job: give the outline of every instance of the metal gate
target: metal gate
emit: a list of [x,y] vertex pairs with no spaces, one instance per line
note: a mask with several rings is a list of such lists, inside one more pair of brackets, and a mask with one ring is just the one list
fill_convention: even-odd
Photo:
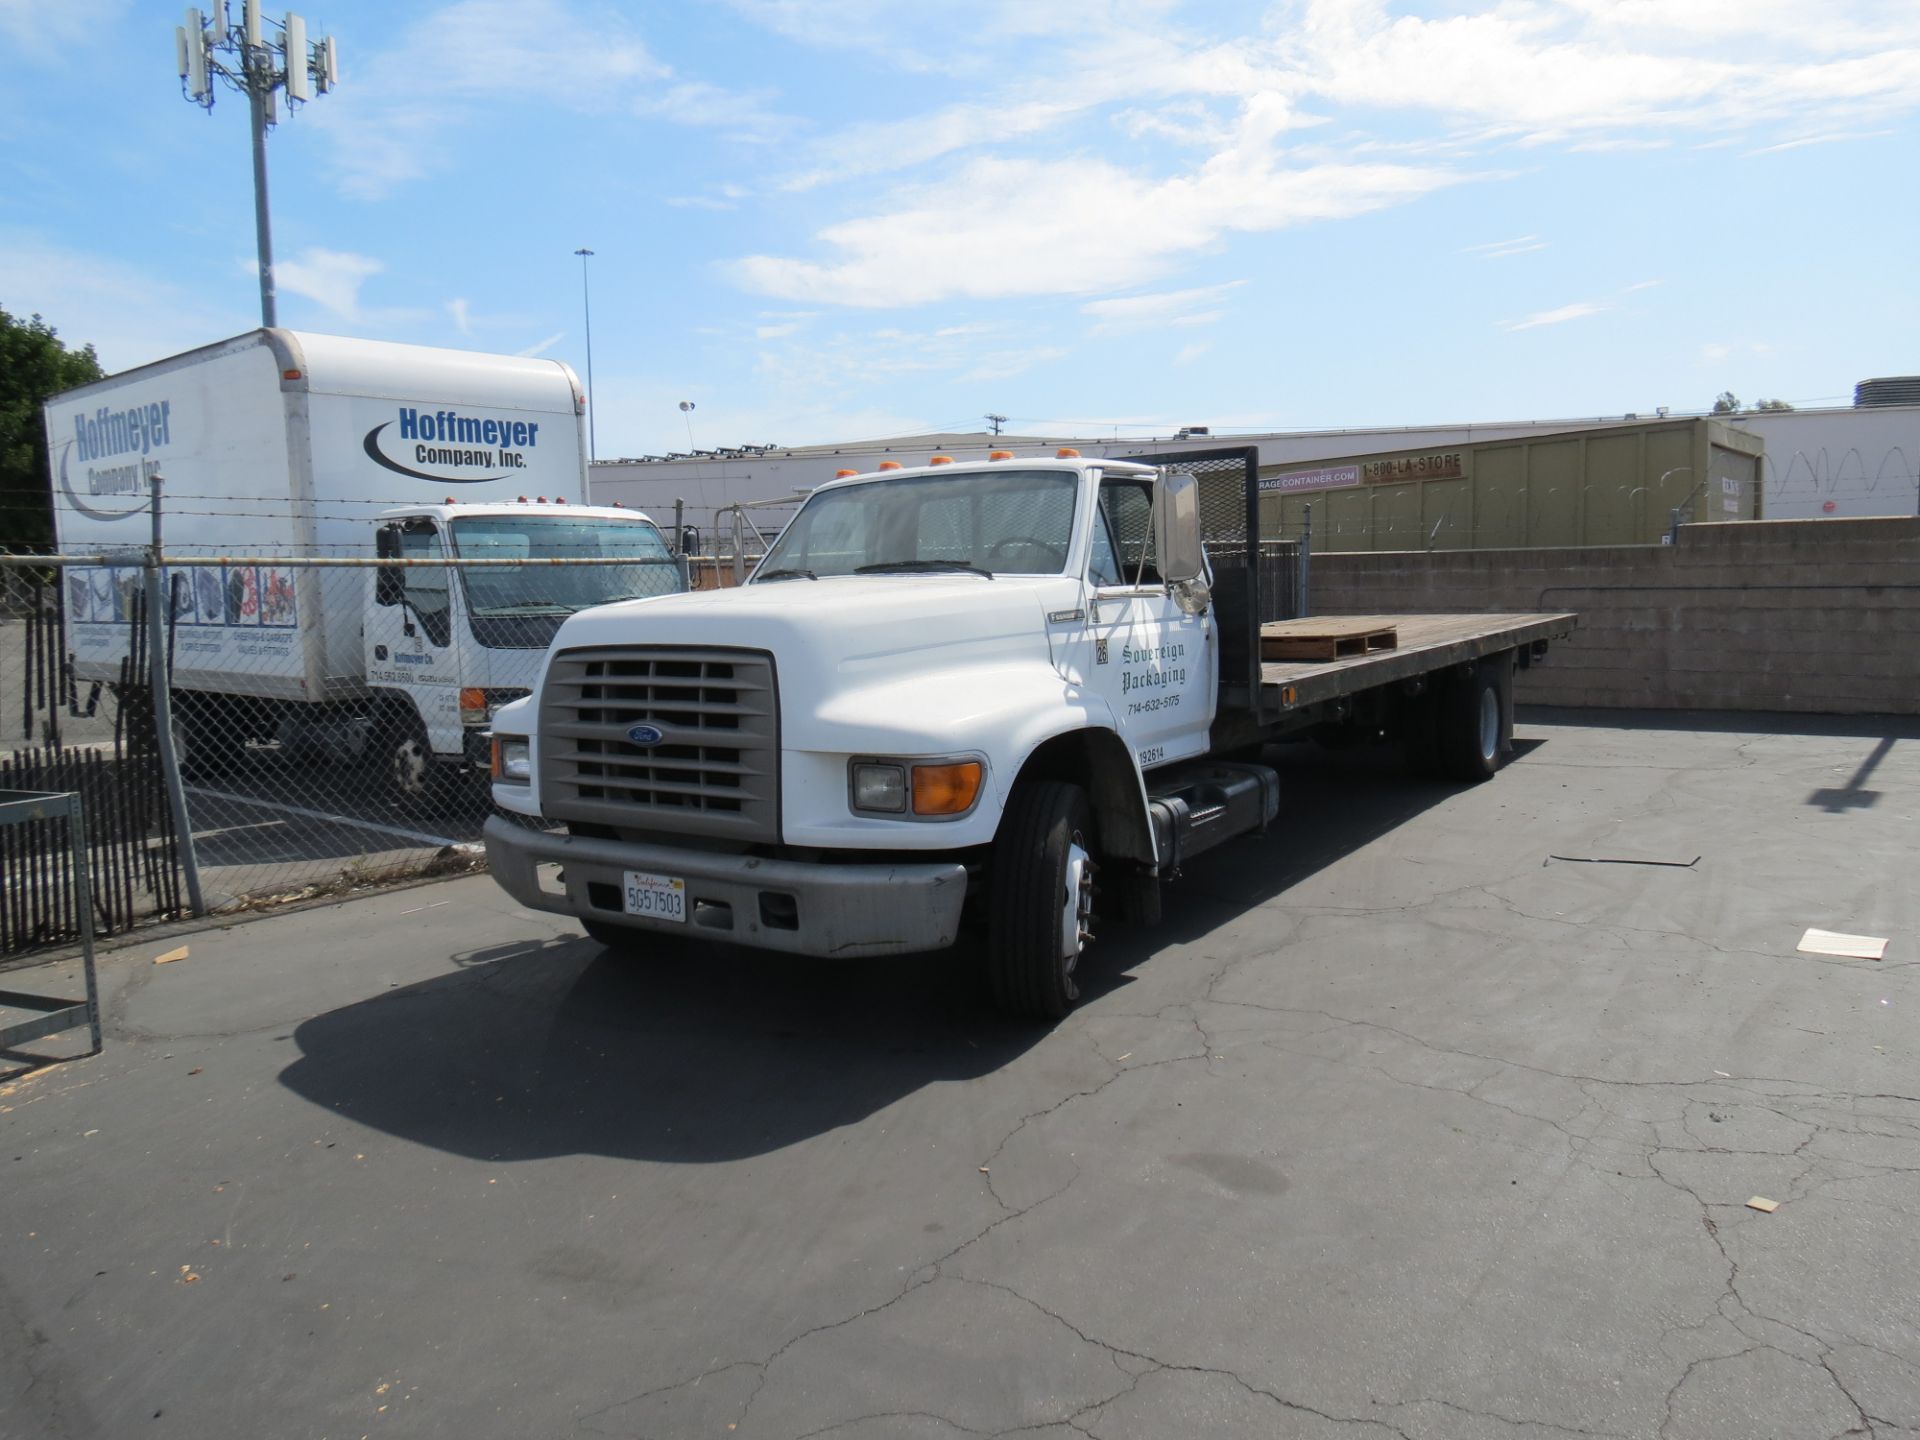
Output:
[[[57,563],[16,561],[0,568],[0,692],[7,700],[5,751],[0,753],[0,790],[79,793],[83,801],[95,931],[120,932],[139,921],[184,914],[179,840],[169,810],[155,741],[144,590],[134,589],[122,597],[130,641],[116,682],[79,687],[65,642],[66,573]],[[0,956],[82,938],[66,819],[57,817],[26,822],[0,832]]]

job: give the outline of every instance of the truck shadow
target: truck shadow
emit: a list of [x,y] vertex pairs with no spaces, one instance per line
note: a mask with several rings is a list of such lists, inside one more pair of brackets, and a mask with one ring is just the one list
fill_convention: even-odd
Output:
[[[768,1153],[863,1119],[927,1085],[977,1078],[1006,1066],[1049,1037],[1048,1027],[1009,1021],[987,1006],[979,941],[940,954],[838,963],[799,960],[727,947],[679,946],[645,958],[616,955],[583,938],[509,944],[454,957],[458,970],[319,1015],[296,1027],[300,1055],[278,1077],[285,1086],[323,1109],[413,1142],[477,1159],[519,1160],[582,1153],[682,1164],[716,1163]],[[1124,988],[1160,948],[1221,924],[1221,906],[1258,905],[1455,792],[1447,786],[1410,781],[1390,756],[1358,751],[1324,755],[1301,745],[1269,753],[1283,775],[1282,820],[1265,839],[1236,842],[1207,857],[1204,886],[1170,888],[1164,925],[1149,931],[1114,925],[1083,964],[1083,1005]]]

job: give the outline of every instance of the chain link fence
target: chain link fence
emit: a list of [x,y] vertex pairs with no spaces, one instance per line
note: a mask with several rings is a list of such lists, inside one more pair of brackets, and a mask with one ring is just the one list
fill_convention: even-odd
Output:
[[[369,553],[183,553],[142,548],[90,555],[0,556],[0,788],[79,790],[87,809],[96,929],[107,935],[145,921],[318,898],[406,876],[457,871],[479,864],[479,830],[490,809],[487,737],[494,710],[532,692],[560,623],[580,609],[687,589],[700,582],[698,557],[653,552],[610,555],[559,547],[531,553],[508,519],[495,537],[476,516],[457,555],[447,554],[435,527],[395,521]],[[1302,613],[1308,545],[1247,504],[1251,451],[1170,457],[1200,477],[1203,525],[1219,592],[1249,624]],[[52,832],[0,841],[0,955],[63,941],[75,934],[73,890]],[[704,578],[708,585],[735,583],[791,518],[792,502],[731,513]],[[1228,647],[1244,660],[1254,652],[1237,630]]]
[[[313,898],[407,875],[459,870],[477,864],[479,829],[489,809],[486,735],[494,709],[531,692],[551,640],[565,618],[580,609],[685,589],[687,566],[678,556],[455,558],[429,553],[379,557],[167,556],[157,569],[144,552],[119,555],[0,558],[0,701],[7,709],[0,787],[80,789],[115,883],[95,886],[111,908],[95,917],[106,933],[140,920]],[[0,952],[66,939],[72,917],[25,851],[0,858],[9,899]]]

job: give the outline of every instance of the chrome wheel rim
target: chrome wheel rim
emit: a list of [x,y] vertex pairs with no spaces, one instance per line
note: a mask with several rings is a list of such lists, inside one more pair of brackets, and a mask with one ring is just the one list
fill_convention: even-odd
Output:
[[415,797],[425,794],[428,768],[432,762],[418,738],[411,738],[401,743],[394,753],[392,767],[395,786],[404,795]]
[[1060,917],[1060,940],[1063,975],[1071,993],[1073,973],[1085,944],[1092,939],[1091,926],[1093,907],[1093,878],[1096,866],[1079,833],[1075,831],[1069,843]]

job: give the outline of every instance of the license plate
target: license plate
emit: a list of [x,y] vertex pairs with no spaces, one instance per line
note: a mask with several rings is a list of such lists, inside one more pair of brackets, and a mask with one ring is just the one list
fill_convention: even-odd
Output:
[[624,901],[625,914],[682,923],[686,920],[685,882],[683,878],[638,872],[625,872]]

